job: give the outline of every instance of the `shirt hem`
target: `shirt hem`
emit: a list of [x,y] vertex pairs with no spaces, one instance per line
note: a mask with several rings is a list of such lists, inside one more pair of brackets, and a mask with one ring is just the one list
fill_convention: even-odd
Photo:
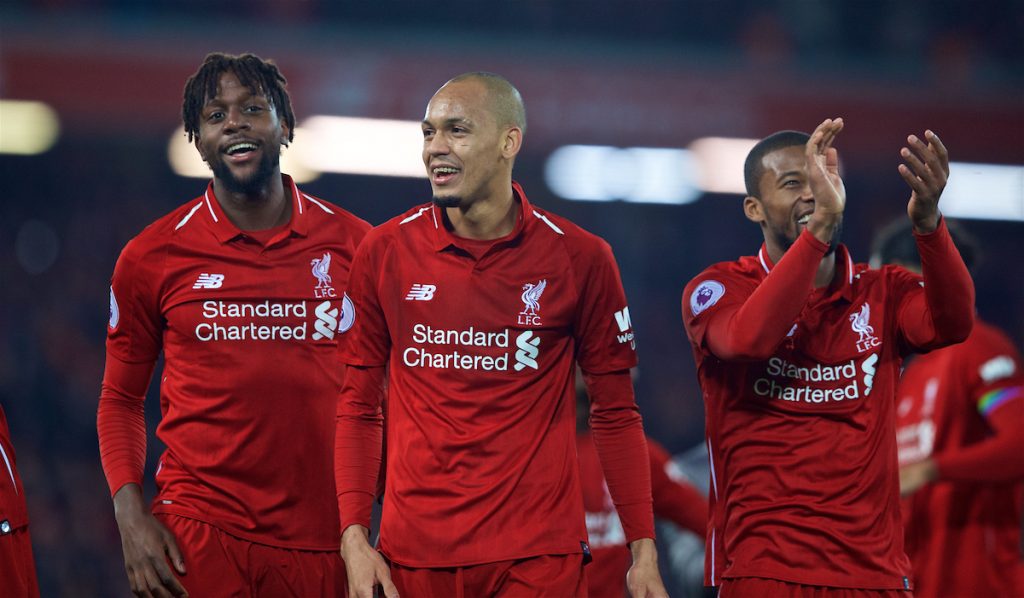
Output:
[[439,562],[426,562],[413,559],[406,559],[399,556],[395,556],[393,552],[382,546],[380,550],[390,561],[407,568],[448,568],[474,566],[506,561],[546,556],[556,556],[578,554],[583,554],[582,548],[578,546],[574,549],[566,548],[555,548],[496,555],[478,559],[470,559]]
[[772,573],[749,571],[751,572],[735,573],[731,572],[720,575],[720,580],[747,578],[769,579],[779,581],[804,585],[849,589],[874,590],[907,590],[902,580],[905,576],[908,582],[911,578],[910,574],[892,574],[898,579],[891,581],[860,577],[853,579],[848,578],[843,580]]
[[162,505],[157,505],[152,509],[152,513],[177,516],[198,521],[216,528],[221,531],[242,540],[271,547],[314,552],[336,552],[340,546],[340,535],[337,541],[332,544],[305,543],[301,542],[286,542],[264,535],[248,533],[223,524],[209,517],[184,509],[168,508]]

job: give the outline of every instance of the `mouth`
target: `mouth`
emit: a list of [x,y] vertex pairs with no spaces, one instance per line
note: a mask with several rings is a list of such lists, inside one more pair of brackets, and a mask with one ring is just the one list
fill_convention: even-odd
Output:
[[258,144],[248,141],[243,141],[229,144],[222,152],[233,162],[243,162],[249,159],[259,148]]
[[440,166],[435,166],[430,169],[432,183],[436,185],[441,186],[448,184],[460,173],[460,169],[452,166],[444,165]]

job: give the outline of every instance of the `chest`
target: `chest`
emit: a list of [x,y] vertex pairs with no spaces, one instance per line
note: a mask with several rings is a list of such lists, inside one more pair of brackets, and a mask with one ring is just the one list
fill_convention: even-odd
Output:
[[398,323],[400,329],[423,323],[438,328],[472,327],[483,330],[567,330],[572,327],[579,296],[570,264],[556,255],[510,250],[501,251],[478,260],[461,252],[448,250],[392,255],[385,263],[380,292],[381,302],[389,321]]

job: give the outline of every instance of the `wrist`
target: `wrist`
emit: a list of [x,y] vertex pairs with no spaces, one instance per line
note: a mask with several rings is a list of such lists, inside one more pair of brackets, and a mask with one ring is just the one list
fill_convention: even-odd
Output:
[[929,234],[934,232],[937,230],[941,216],[937,211],[936,213],[930,216],[921,218],[912,218],[912,225],[915,233],[920,234]]
[[657,562],[657,553],[655,543],[652,538],[640,538],[629,543],[632,559],[634,563],[646,561]]
[[342,547],[349,546],[357,546],[369,543],[369,532],[367,528],[358,524],[354,524],[347,527],[342,533],[341,540]]

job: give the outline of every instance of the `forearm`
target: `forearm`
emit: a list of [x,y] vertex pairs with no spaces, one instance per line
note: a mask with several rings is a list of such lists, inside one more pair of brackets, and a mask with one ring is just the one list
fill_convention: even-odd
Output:
[[342,533],[351,525],[369,526],[377,478],[381,464],[383,429],[381,410],[384,392],[385,371],[384,367],[361,367],[349,366],[347,370],[344,384],[339,399],[336,421],[335,452],[335,476]]
[[973,326],[975,291],[972,279],[950,236],[944,220],[940,220],[935,232],[924,234],[914,233],[921,259],[926,307],[922,316],[929,319],[921,325],[930,331],[935,343],[948,344],[965,340]]
[[606,374],[583,374],[591,402],[590,420],[593,438],[612,499],[621,520],[627,541],[654,537],[653,514],[649,460],[641,418],[633,397],[632,385],[628,370]]
[[959,482],[1001,482],[1017,480],[1024,480],[1024,397],[1018,397],[1007,403],[989,417],[989,422],[995,433],[984,441],[954,450],[947,450],[934,456],[938,479]]
[[813,288],[814,278],[828,246],[805,231],[789,249],[766,277],[737,310],[730,314],[724,314],[708,323],[707,342],[712,353],[721,360],[755,360],[769,357],[788,332],[803,308]]
[[153,364],[128,364],[108,354],[97,412],[97,431],[102,465],[112,498],[127,484],[141,485],[146,457],[146,432],[144,412],[145,391],[152,373]]

